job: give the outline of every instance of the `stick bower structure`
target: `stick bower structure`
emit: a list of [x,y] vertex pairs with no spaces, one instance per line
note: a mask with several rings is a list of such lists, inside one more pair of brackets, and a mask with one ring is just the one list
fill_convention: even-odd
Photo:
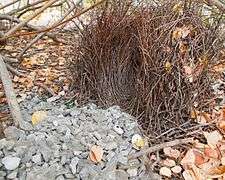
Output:
[[83,26],[79,36],[77,45],[72,48],[73,52],[73,58],[70,63],[70,67],[74,81],[75,87],[75,91],[79,93],[81,102],[93,100],[100,105],[105,106],[119,105],[123,109],[136,117],[142,130],[152,139],[162,136],[172,129],[178,128],[189,121],[193,110],[204,111],[209,109],[213,95],[211,89],[212,74],[210,69],[219,61],[219,57],[222,44],[217,38],[219,33],[220,21],[214,21],[210,23],[202,17],[199,4],[189,1],[188,3],[175,1],[168,1],[164,4],[151,4],[149,3],[135,4],[129,1],[109,1],[96,10],[91,12],[91,17],[89,23]]

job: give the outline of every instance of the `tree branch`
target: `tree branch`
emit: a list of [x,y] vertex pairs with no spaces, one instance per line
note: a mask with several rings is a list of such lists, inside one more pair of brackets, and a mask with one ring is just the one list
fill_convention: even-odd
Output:
[[12,117],[15,125],[16,126],[18,127],[20,123],[21,122],[23,121],[21,112],[19,106],[18,101],[17,103],[16,95],[13,88],[12,79],[11,81],[10,76],[6,66],[3,60],[3,58],[0,54],[0,77],[3,84],[4,89],[7,100]]

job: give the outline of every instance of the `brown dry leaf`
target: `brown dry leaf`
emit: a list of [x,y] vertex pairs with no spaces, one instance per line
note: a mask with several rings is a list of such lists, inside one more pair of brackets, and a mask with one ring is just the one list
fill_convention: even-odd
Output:
[[216,130],[209,133],[207,132],[203,132],[204,135],[206,139],[208,144],[211,148],[215,148],[216,146],[219,142],[220,141],[223,139],[222,135],[217,131]]
[[217,149],[214,149],[209,147],[205,147],[204,152],[205,155],[210,158],[215,158],[216,160],[219,156],[219,151],[218,153]]
[[180,2],[175,5],[174,6],[172,10],[177,13],[179,14],[183,14],[183,7],[182,2]]
[[102,147],[95,145],[91,147],[89,155],[90,160],[96,163],[100,162],[103,156],[103,151]]
[[203,172],[207,173],[209,170],[218,166],[221,164],[221,160],[217,159],[216,159],[210,158],[212,159],[208,159],[208,161],[198,166]]
[[188,51],[188,45],[182,42],[179,44],[179,46],[180,54],[183,55]]
[[218,166],[210,169],[208,173],[210,175],[221,175],[225,173],[225,167],[223,164],[222,166]]
[[160,175],[165,176],[170,178],[172,175],[172,173],[170,169],[166,167],[161,167],[160,170]]
[[173,31],[172,36],[172,38],[175,40],[177,40],[181,38],[182,36],[182,28],[178,28],[178,27]]
[[211,116],[211,115],[205,112],[199,112],[196,119],[198,123],[203,124],[207,123],[212,121]]
[[198,151],[195,149],[189,149],[183,159],[182,159],[180,164],[186,169],[188,166],[195,165],[200,165],[204,163],[205,161],[203,154]]

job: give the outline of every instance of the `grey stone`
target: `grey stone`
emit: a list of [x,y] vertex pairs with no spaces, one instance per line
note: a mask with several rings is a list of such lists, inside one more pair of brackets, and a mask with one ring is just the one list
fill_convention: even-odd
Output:
[[79,158],[75,157],[71,160],[70,167],[70,168],[73,174],[76,174],[78,161],[79,161]]
[[65,173],[67,174],[64,174],[67,179],[74,179],[75,178],[73,174],[69,173]]
[[33,126],[28,122],[24,121],[21,121],[19,124],[20,128],[24,130],[29,131],[33,130]]
[[8,174],[4,171],[0,171],[0,177],[3,177],[7,175]]
[[8,179],[15,179],[17,177],[17,173],[19,172],[16,171],[14,171],[9,174],[7,176]]
[[57,177],[56,180],[64,180],[66,179],[62,176],[64,175],[61,175]]
[[122,135],[124,132],[124,130],[117,125],[116,124],[113,128],[113,129],[117,134]]
[[13,126],[11,126],[7,127],[4,131],[5,137],[8,139],[14,139],[16,140],[20,138],[24,138],[25,137],[25,133],[24,131],[17,128]]
[[4,138],[2,139],[0,139],[0,150],[4,148],[7,144],[7,140]]
[[127,173],[128,173],[130,177],[134,177],[137,176],[138,170],[137,172],[137,168],[129,168],[128,170],[127,168]]
[[32,161],[35,163],[40,163],[42,160],[41,154],[39,153],[33,156],[32,157]]
[[9,156],[7,156],[2,159],[2,163],[7,170],[13,170],[17,168],[19,166],[21,159],[17,157]]

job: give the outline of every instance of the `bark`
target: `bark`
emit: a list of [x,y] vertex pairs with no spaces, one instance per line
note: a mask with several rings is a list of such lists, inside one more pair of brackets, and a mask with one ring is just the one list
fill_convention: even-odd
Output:
[[24,121],[22,119],[22,115],[20,110],[19,105],[16,98],[16,95],[13,88],[12,80],[10,79],[10,75],[7,69],[6,64],[5,64],[2,56],[0,54],[0,77],[3,84],[4,89],[7,100],[12,117],[15,125],[16,126],[18,127],[20,123],[20,122]]

